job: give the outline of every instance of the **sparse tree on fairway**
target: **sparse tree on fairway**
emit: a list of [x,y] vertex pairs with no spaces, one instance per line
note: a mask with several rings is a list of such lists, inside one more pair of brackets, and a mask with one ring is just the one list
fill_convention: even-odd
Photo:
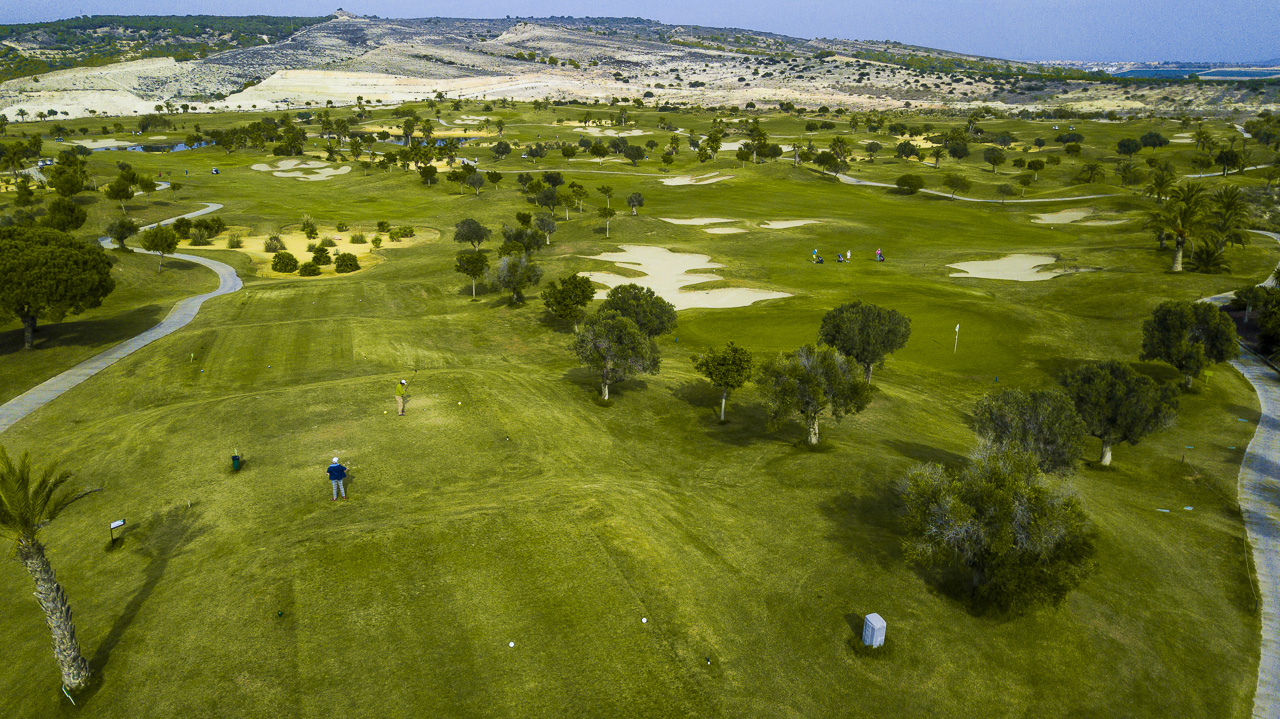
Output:
[[454,238],[456,242],[471,244],[473,251],[477,251],[480,244],[489,239],[491,235],[491,230],[482,226],[476,220],[468,218],[456,223]]
[[630,319],[615,311],[602,308],[596,313],[588,317],[570,344],[570,349],[579,359],[581,363],[600,373],[602,399],[609,400],[609,386],[629,379],[639,373],[657,374],[660,367],[660,355],[656,342],[648,336]]
[[465,275],[471,279],[473,300],[476,295],[476,280],[484,275],[489,267],[487,255],[474,251],[470,253],[463,251],[457,254],[455,267],[455,271]]
[[1123,155],[1130,157],[1141,150],[1142,146],[1138,139],[1128,138],[1123,138],[1117,142],[1117,153]]
[[480,194],[480,189],[485,185],[485,178],[483,174],[477,171],[467,175],[463,181],[466,186],[472,188],[477,196]]
[[793,352],[785,353],[765,361],[755,381],[760,389],[770,410],[772,428],[795,414],[800,415],[807,429],[807,443],[815,446],[819,441],[819,419],[823,413],[829,413],[838,423],[846,414],[855,414],[863,410],[869,402],[872,390],[869,384],[857,377],[849,362],[833,348],[806,345]]
[[155,226],[141,233],[141,245],[142,249],[159,254],[158,272],[162,270],[164,255],[173,254],[177,248],[178,238],[170,226]]
[[1175,367],[1184,377],[1185,387],[1190,388],[1194,379],[1211,364],[1230,360],[1238,355],[1237,334],[1233,320],[1212,303],[1181,301],[1167,301],[1157,306],[1150,317],[1142,325],[1142,346],[1139,359],[1143,361],[1163,361]]
[[578,332],[578,324],[584,309],[594,297],[595,291],[591,281],[586,277],[575,273],[565,277],[558,281],[553,280],[543,289],[541,296],[549,312],[556,317],[573,323],[575,332]]
[[924,187],[925,182],[923,177],[917,174],[908,173],[901,176],[896,180],[896,185],[900,191],[906,194],[915,194]]
[[972,593],[981,606],[1023,615],[1039,607],[1059,605],[1094,569],[1094,529],[1076,496],[1049,483],[1038,468],[1035,456],[1009,449],[981,448],[961,470],[950,470],[938,464],[921,464],[909,471],[900,486],[905,529],[911,538],[903,542],[907,560],[917,565],[958,567],[970,572]]
[[1027,169],[1033,172],[1033,181],[1038,181],[1038,173],[1044,170],[1046,165],[1044,161],[1039,159],[1033,159],[1027,162]]
[[714,386],[722,391],[720,414],[720,422],[725,421],[725,407],[728,394],[732,391],[740,388],[750,379],[752,372],[752,356],[748,351],[730,342],[722,349],[711,348],[705,355],[692,357],[694,368],[706,377]]
[[31,349],[38,319],[60,320],[68,314],[79,314],[87,309],[98,307],[103,299],[114,289],[115,283],[110,273],[111,263],[102,247],[77,240],[63,232],[43,228],[9,227],[0,229],[0,317],[14,316],[22,323],[24,330],[24,349]]
[[1100,463],[1104,466],[1110,465],[1113,445],[1120,442],[1136,445],[1148,434],[1170,426],[1176,417],[1176,387],[1170,384],[1162,384],[1139,373],[1125,363],[1111,360],[1088,363],[1067,372],[1058,380],[1072,400],[1088,434],[1102,440]]
[[595,189],[596,191],[606,198],[606,206],[610,206],[611,198],[614,192],[613,188],[610,186],[601,186]]
[[906,345],[911,333],[910,319],[895,310],[855,301],[838,307],[826,313],[822,320],[818,335],[819,341],[834,348],[847,358],[861,367],[864,373],[863,381],[869,383],[873,368],[883,365],[889,355]]
[[1070,472],[1081,452],[1085,427],[1078,415],[1073,400],[1057,388],[1024,392],[1015,388],[987,394],[979,400],[973,412],[975,434],[995,447],[1012,449],[1034,455],[1041,471],[1048,473]]
[[958,173],[949,172],[944,175],[943,185],[952,191],[952,199],[958,191],[969,191],[972,186],[971,181]]
[[1004,164],[1007,160],[1006,154],[1002,149],[995,147],[987,147],[983,153],[983,158],[984,162],[991,165],[994,174],[998,165]]
[[485,179],[496,189],[503,178],[503,174],[495,170],[491,170],[484,173]]
[[873,162],[876,155],[883,149],[883,145],[881,143],[874,141],[864,144],[864,151],[868,157],[869,161]]
[[658,295],[650,288],[629,283],[617,286],[609,290],[601,307],[601,311],[615,311],[635,322],[638,328],[648,336],[653,337],[675,330],[677,323],[676,310],[672,304]]
[[599,215],[606,223],[606,238],[609,238],[609,224],[611,219],[616,215],[616,211],[608,207],[601,207],[597,210]]
[[645,202],[644,198],[641,193],[635,192],[627,197],[626,201],[631,210],[632,216],[635,216],[639,207],[643,207]]
[[29,455],[24,453],[16,464],[0,446],[0,532],[16,541],[15,554],[34,580],[36,597],[52,635],[53,652],[61,670],[62,683],[69,691],[84,688],[90,674],[90,665],[81,652],[68,599],[46,556],[44,546],[38,539],[39,531],[59,517],[70,505],[97,490],[82,490],[66,486],[71,475],[51,463],[41,471],[32,469]]
[[1168,145],[1170,141],[1158,132],[1152,131],[1145,134],[1140,138],[1140,142],[1143,147],[1150,147],[1154,150]]
[[531,286],[536,286],[541,280],[543,273],[542,269],[531,260],[528,254],[521,254],[503,256],[493,272],[492,280],[494,284],[512,293],[512,302],[516,304],[524,304],[524,291]]
[[967,143],[961,142],[955,142],[947,145],[947,153],[958,162],[969,156],[970,151]]
[[105,230],[107,234],[116,244],[118,249],[124,250],[128,249],[125,243],[127,239],[138,232],[138,227],[136,223],[127,217],[121,217],[113,221],[106,226]]
[[534,220],[534,225],[536,229],[544,234],[547,246],[550,244],[550,238],[557,230],[557,224],[553,216],[548,213],[539,213]]

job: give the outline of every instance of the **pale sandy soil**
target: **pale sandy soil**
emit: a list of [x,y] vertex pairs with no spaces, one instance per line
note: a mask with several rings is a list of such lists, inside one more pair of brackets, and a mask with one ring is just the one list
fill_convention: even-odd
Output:
[[747,232],[747,229],[737,228],[709,228],[704,230],[704,232],[712,234],[734,234]]
[[[706,255],[686,253],[674,253],[663,247],[622,245],[622,252],[606,253],[592,258],[616,263],[621,267],[645,273],[644,277],[627,277],[605,272],[587,272],[582,274],[593,281],[612,287],[632,283],[649,288],[668,301],[678,310],[694,308],[726,308],[747,306],[757,301],[792,296],[788,293],[742,288],[725,288],[697,291],[684,291],[687,286],[723,279],[717,275],[702,273],[692,274],[691,270],[712,269],[724,266],[709,261]],[[596,299],[604,299],[607,290],[597,290]]]
[[678,219],[674,218],[657,218],[665,222],[678,225],[698,225],[715,224],[739,221],[735,219],[703,217],[697,218]]
[[695,177],[687,175],[677,176],[662,179],[661,181],[664,185],[671,186],[680,186],[710,184],[724,180],[730,179],[734,176],[726,175],[721,175],[717,172]]
[[768,221],[761,223],[761,227],[765,229],[787,229],[806,225],[819,223],[819,220],[789,220],[787,221]]
[[995,260],[957,263],[946,265],[962,272],[950,273],[950,277],[961,277],[1021,281],[1039,281],[1048,280],[1067,273],[1063,271],[1038,271],[1036,268],[1056,262],[1056,257],[1045,255],[1014,254]]
[[[311,254],[306,251],[307,245],[325,238],[336,240],[336,246],[329,248],[330,256],[335,258],[338,253],[350,253],[356,255],[362,270],[381,262],[385,259],[373,250],[372,244],[351,244],[350,237],[357,232],[364,232],[367,241],[372,239],[377,233],[369,229],[338,232],[331,228],[324,228],[315,240],[309,240],[300,232],[283,232],[278,235],[286,246],[286,250],[295,256],[300,264],[311,260]],[[274,254],[262,251],[267,234],[250,237],[242,237],[243,247],[237,251],[250,256],[259,266],[259,275],[271,277],[296,276],[296,273],[286,274],[271,272],[270,267]],[[413,238],[404,238],[399,242],[392,242],[383,236],[383,248],[396,248],[414,245],[435,238],[439,234],[429,229],[418,229]],[[226,240],[232,232],[246,233],[247,228],[232,227],[214,239],[211,248],[225,249]],[[321,267],[322,276],[332,276],[336,274],[332,264]],[[189,247],[189,241],[181,241],[181,247]]]

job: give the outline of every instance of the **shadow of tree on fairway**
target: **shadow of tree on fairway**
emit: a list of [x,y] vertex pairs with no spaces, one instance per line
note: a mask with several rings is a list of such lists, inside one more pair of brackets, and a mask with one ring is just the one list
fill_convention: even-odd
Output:
[[[165,311],[158,305],[146,305],[109,317],[42,324],[38,326],[33,347],[35,351],[63,346],[83,346],[97,344],[116,344],[132,337],[158,324],[163,317]],[[0,333],[0,356],[22,351],[24,343],[24,331],[20,328]]]
[[640,392],[648,389],[649,385],[644,379],[636,378],[609,385],[609,401],[603,401],[600,396],[600,374],[594,369],[580,366],[568,369],[562,374],[563,379],[582,390],[584,394],[589,394],[593,396],[599,406],[606,407],[611,406],[614,400],[622,398],[633,392]]
[[152,517],[144,526],[131,534],[131,540],[137,545],[134,551],[149,560],[144,571],[144,581],[121,611],[111,629],[88,660],[93,674],[90,686],[82,695],[86,701],[80,701],[81,706],[93,697],[101,686],[103,673],[112,653],[150,597],[163,577],[171,560],[180,555],[197,539],[207,531],[207,526],[200,523],[201,511],[197,505],[188,506],[178,505]]
[[921,443],[897,439],[890,439],[883,442],[884,446],[901,455],[918,462],[924,462],[939,463],[952,468],[960,467],[967,463],[967,458],[960,454]]
[[[844,492],[818,504],[820,514],[832,524],[832,530],[826,537],[850,555],[861,560],[870,560],[886,570],[903,566],[906,560],[902,548],[901,526],[899,520],[899,502],[894,488],[886,483],[862,486],[862,493]],[[860,623],[856,631],[861,634]]]

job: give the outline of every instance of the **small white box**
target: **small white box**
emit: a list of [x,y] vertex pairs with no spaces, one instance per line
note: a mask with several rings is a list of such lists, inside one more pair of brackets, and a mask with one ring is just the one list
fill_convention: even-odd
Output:
[[873,613],[865,616],[862,638],[864,645],[875,648],[883,645],[886,633],[886,623],[880,615]]

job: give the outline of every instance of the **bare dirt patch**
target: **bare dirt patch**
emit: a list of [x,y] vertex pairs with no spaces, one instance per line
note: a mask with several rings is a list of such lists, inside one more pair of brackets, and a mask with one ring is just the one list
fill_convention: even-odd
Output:
[[[691,274],[692,270],[712,269],[724,266],[709,261],[709,256],[690,253],[674,253],[662,247],[650,246],[622,245],[622,252],[606,253],[592,258],[616,263],[623,268],[645,273],[643,277],[628,277],[606,272],[588,272],[583,274],[593,281],[612,287],[632,283],[649,288],[672,304],[678,310],[694,308],[726,308],[747,306],[755,302],[792,296],[788,293],[745,288],[722,288],[698,291],[685,291],[687,286],[724,279],[716,275],[704,273]],[[608,292],[600,289],[596,294],[596,299],[603,299]]]

